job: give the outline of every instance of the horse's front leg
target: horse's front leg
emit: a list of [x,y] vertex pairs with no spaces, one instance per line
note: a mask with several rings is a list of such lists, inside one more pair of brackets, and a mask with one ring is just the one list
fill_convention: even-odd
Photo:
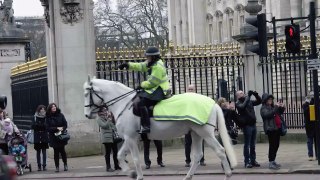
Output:
[[191,180],[196,170],[199,165],[200,161],[203,156],[202,146],[203,140],[200,136],[193,132],[191,132],[192,140],[192,149],[194,158],[190,169],[187,175],[184,179],[185,180]]
[[[136,175],[137,175],[136,179],[139,180],[143,180],[143,176],[140,160],[140,158],[138,144],[135,139],[134,139],[131,138],[126,140],[128,144],[128,146],[130,150],[132,157],[134,163],[136,168]],[[134,171],[131,175],[133,179],[135,175],[135,174]]]
[[125,161],[126,153],[128,153],[129,149],[128,145],[127,144],[125,140],[121,148],[118,152],[118,155],[117,156],[120,166],[121,167],[123,172],[126,172],[130,170],[130,168],[126,162]]

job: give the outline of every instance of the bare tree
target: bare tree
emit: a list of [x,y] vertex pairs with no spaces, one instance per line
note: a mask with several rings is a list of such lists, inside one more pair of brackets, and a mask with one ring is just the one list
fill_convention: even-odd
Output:
[[116,5],[113,9],[110,0],[100,0],[96,3],[95,10],[95,21],[97,36],[108,37],[105,39],[116,39],[120,44],[129,48],[139,45],[160,45],[162,48],[168,44],[168,30],[167,26],[168,22],[167,18],[167,7],[166,0],[118,0]]

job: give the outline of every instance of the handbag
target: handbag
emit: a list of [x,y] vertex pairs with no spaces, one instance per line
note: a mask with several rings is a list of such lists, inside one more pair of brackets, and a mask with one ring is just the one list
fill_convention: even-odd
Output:
[[113,142],[115,143],[119,143],[124,139],[121,138],[116,130],[112,129]]
[[68,130],[63,130],[65,131],[61,131],[61,133],[58,133],[60,134],[56,136],[60,141],[67,142],[70,140],[70,134],[66,131]]
[[285,136],[287,133],[287,127],[286,123],[283,118],[282,116],[281,118],[281,123],[280,134],[281,136]]
[[34,131],[33,130],[29,130],[26,135],[27,139],[27,142],[31,144],[34,144]]

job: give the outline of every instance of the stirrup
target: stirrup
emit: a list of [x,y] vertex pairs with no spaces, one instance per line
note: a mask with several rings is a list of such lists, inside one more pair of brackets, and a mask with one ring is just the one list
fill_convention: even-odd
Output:
[[139,134],[143,134],[150,133],[150,127],[142,127],[139,132]]

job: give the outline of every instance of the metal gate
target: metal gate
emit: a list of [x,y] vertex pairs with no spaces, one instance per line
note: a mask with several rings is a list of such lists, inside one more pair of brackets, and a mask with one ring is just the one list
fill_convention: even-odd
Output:
[[274,54],[269,54],[269,56],[265,58],[260,58],[260,65],[262,66],[263,82],[263,90],[268,93],[273,94],[276,101],[282,99],[286,106],[285,117],[288,127],[292,129],[299,129],[304,128],[304,121],[302,105],[304,103],[306,95],[308,95],[313,88],[312,85],[312,75],[308,70],[307,72],[306,62],[309,56],[310,51],[306,49],[301,51],[300,54],[289,54],[285,52],[281,52],[277,53],[276,59]]

